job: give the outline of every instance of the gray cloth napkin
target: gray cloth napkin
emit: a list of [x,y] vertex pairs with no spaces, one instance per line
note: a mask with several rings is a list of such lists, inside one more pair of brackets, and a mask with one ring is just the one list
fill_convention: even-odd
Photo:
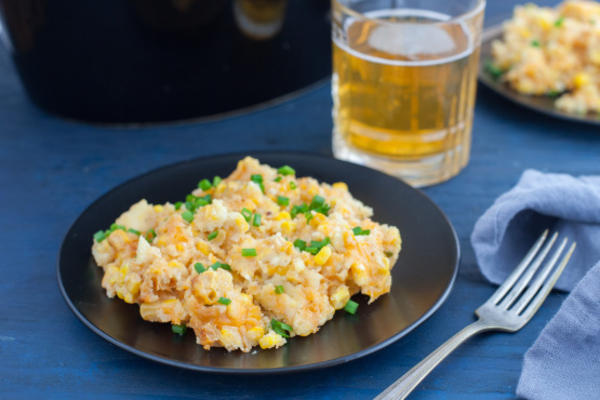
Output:
[[547,174],[532,170],[527,170],[513,189],[499,197],[476,223],[471,238],[478,264],[484,276],[493,283],[501,283],[522,258],[535,240],[546,227],[555,230],[577,242],[577,248],[569,264],[556,285],[560,289],[572,291],[555,316],[543,330],[534,344],[525,355],[522,372],[516,394],[529,399],[600,399],[600,262],[600,177],[574,177],[562,174]]

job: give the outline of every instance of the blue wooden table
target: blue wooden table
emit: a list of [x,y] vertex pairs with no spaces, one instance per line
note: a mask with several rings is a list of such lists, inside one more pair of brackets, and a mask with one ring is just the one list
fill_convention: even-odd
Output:
[[[209,375],[172,368],[138,358],[104,341],[81,324],[68,309],[60,295],[55,276],[58,248],[69,226],[88,204],[117,184],[146,171],[172,162],[206,155],[253,150],[303,150],[330,155],[331,121],[330,84],[325,84],[285,103],[252,113],[213,122],[124,129],[91,126],[62,120],[42,112],[28,102],[5,52],[0,51],[0,252],[2,256],[0,286],[0,399],[66,399],[73,398],[106,399],[279,398],[370,399],[455,332],[473,320],[473,311],[495,288],[484,281],[477,269],[469,239],[474,222],[497,196],[511,187],[525,168],[580,174],[600,173],[600,129],[552,119],[517,107],[480,88],[476,109],[471,163],[456,179],[425,190],[449,216],[459,234],[463,256],[458,281],[447,302],[431,318],[402,340],[375,354],[341,366],[315,372],[262,378]],[[418,399],[493,399],[514,398],[523,355],[566,296],[555,292],[529,325],[516,334],[492,334],[478,337],[465,344],[427,378],[411,398]],[[488,21],[509,12],[515,1],[488,3]]]

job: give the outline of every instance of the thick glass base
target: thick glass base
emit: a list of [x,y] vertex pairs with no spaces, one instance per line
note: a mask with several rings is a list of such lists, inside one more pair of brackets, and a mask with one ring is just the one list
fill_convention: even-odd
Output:
[[336,158],[377,169],[403,180],[415,187],[421,187],[443,182],[457,175],[468,163],[470,148],[469,143],[464,143],[439,154],[415,159],[392,158],[364,152],[347,144],[340,136],[334,132],[333,137],[333,153]]

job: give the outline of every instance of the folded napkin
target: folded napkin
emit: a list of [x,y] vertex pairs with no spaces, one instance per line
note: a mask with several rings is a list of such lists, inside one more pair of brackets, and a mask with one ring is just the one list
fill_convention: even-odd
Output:
[[501,283],[518,263],[544,228],[555,230],[577,242],[577,248],[569,264],[556,285],[560,289],[572,291],[555,316],[542,331],[535,343],[525,355],[522,372],[517,390],[518,395],[531,400],[544,399],[600,399],[600,177],[574,177],[562,174],[546,174],[532,170],[527,170],[513,189],[499,197],[476,223],[471,238],[478,264],[484,276],[493,283]]

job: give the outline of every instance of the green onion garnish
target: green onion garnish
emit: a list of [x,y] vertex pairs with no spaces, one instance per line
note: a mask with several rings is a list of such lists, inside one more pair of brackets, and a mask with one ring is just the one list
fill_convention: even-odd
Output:
[[154,229],[152,228],[146,232],[145,237],[149,242],[153,240],[157,235]]
[[229,305],[231,302],[231,300],[227,298],[223,297],[221,297],[218,299],[218,303],[225,305]]
[[262,175],[258,174],[255,174],[251,175],[251,181],[257,184],[260,188],[263,194],[265,193],[265,189],[263,183],[263,179]]
[[561,17],[560,17],[555,21],[554,26],[556,27],[560,27],[562,26],[565,19],[562,15]]
[[187,210],[186,209],[181,215],[183,219],[189,223],[190,223],[193,221],[194,217],[193,213],[191,211]]
[[181,201],[179,201],[174,204],[175,210],[179,210],[180,208],[183,204]]
[[281,176],[277,176],[274,180],[275,182],[279,182],[283,179],[282,178]]
[[195,263],[194,266],[194,268],[198,274],[200,274],[205,271],[207,270],[202,263]]
[[207,236],[208,241],[209,240],[210,241],[217,237],[218,235],[218,230],[216,230],[212,232]]
[[222,178],[218,176],[215,176],[212,183],[213,187],[217,187],[222,181]]
[[183,325],[172,325],[172,332],[181,336],[183,336],[185,333],[187,329],[187,327],[186,326],[182,324]]
[[247,257],[253,257],[257,255],[257,252],[255,248],[243,248],[242,251],[242,256]]
[[344,308],[344,310],[350,314],[353,314],[353,316],[356,312],[359,304],[349,299]]
[[103,241],[108,236],[104,231],[100,230],[93,235],[94,240],[99,243]]
[[214,270],[216,270],[220,268],[229,271],[231,271],[231,267],[227,264],[218,262],[216,262],[209,267],[213,269]]
[[306,242],[300,239],[296,239],[293,243],[293,245],[301,251],[305,250],[307,245]]
[[295,170],[291,167],[287,165],[284,165],[277,170],[278,173],[285,176],[288,175],[293,175],[295,174]]
[[289,205],[289,198],[284,196],[278,196],[277,199],[277,203],[282,206],[286,206]]
[[352,230],[355,236],[365,235],[369,235],[370,234],[370,230],[368,229],[362,229],[361,227],[357,226],[358,227],[354,227]]
[[291,326],[283,322],[279,321],[275,319],[272,319],[270,324],[274,332],[285,338],[289,338],[289,334],[292,330]]
[[261,222],[261,214],[255,213],[253,217],[252,224],[252,225],[256,227],[260,226]]
[[129,228],[127,231],[131,233],[133,233],[139,236],[141,233],[141,232],[132,228]]
[[531,41],[531,46],[536,47],[540,47],[540,43],[539,41],[534,39],[534,40]]
[[275,292],[276,294],[280,294],[284,293],[284,287],[281,285],[276,285],[275,288]]
[[500,78],[503,73],[503,71],[490,60],[485,61],[485,69],[491,76],[494,80],[496,80]]
[[247,222],[251,222],[250,221],[252,215],[252,212],[248,209],[247,208],[243,208],[241,211],[242,216],[244,217]]
[[297,186],[295,182],[291,181],[290,180],[289,185],[290,189],[294,190],[295,188],[296,190]]
[[297,205],[292,207],[291,212],[291,217],[292,219],[296,217],[298,214],[307,212],[308,210],[308,206],[305,204],[300,204],[302,205]]
[[203,189],[201,190],[206,191],[208,190],[212,187],[212,183],[207,179],[202,179],[198,184],[198,188]]

